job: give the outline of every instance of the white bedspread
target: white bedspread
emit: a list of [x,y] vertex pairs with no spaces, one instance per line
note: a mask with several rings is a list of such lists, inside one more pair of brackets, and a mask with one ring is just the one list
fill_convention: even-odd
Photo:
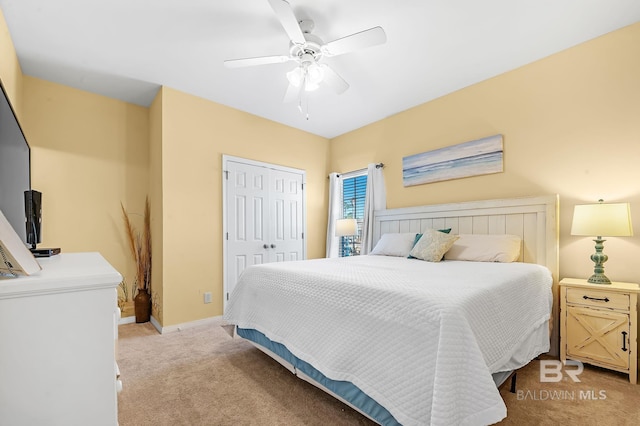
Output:
[[[521,341],[550,317],[552,302],[551,275],[548,269],[534,264],[446,261],[435,263],[387,256],[359,256],[347,258],[275,263],[250,267],[242,274],[230,299],[224,317],[230,323],[260,331],[272,340],[283,344],[296,356],[310,363],[330,379],[350,381],[382,405],[403,425],[491,424],[506,417],[506,408],[491,376],[510,359]],[[530,350],[530,356],[523,364],[549,348],[548,339]]]

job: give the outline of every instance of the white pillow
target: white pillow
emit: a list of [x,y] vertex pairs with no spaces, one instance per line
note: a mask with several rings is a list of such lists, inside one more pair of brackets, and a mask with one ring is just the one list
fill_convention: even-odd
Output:
[[433,262],[438,262],[442,260],[443,256],[450,248],[458,238],[458,236],[445,233],[432,229],[425,229],[422,236],[418,241],[410,252],[410,256],[423,260]]
[[521,245],[521,238],[514,235],[462,234],[445,255],[445,260],[458,260],[488,262],[512,262],[517,261],[520,255]]
[[387,233],[382,235],[382,236],[373,249],[369,254],[372,255],[383,255],[390,256],[407,257],[413,246],[415,240],[416,234],[415,232],[411,233]]

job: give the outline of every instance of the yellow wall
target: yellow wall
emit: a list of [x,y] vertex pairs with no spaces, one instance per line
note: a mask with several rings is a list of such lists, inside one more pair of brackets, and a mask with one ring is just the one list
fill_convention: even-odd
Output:
[[65,252],[99,251],[132,285],[134,280],[133,265],[126,241],[120,205],[121,201],[130,213],[134,226],[141,227],[144,200],[148,190],[149,163],[148,156],[148,109],[24,75],[23,122],[25,134],[31,147],[32,188],[41,191],[43,195],[42,247],[59,247]]
[[[326,223],[326,193],[329,150],[329,140],[165,87],[162,91],[162,199],[163,293],[163,326],[171,325],[222,314],[222,253],[223,249],[222,226],[222,155],[226,154],[306,170],[306,188],[307,211],[306,215],[308,258],[323,257]],[[209,291],[213,293],[213,304],[203,304],[203,293]]]
[[[640,23],[638,23],[525,66],[398,114],[331,140],[331,170],[342,172],[361,168],[370,162],[385,162],[388,208],[438,203],[558,193],[560,197],[560,276],[586,277],[592,273],[593,265],[589,258],[595,247],[589,238],[570,236],[570,229],[574,204],[595,202],[599,197],[611,202],[630,202],[636,229],[640,221],[640,57]],[[476,139],[495,134],[504,134],[504,173],[408,187],[402,185],[402,157]],[[604,249],[610,258],[605,267],[607,275],[614,280],[640,282],[640,271],[636,266],[640,253],[640,237],[608,239]]]

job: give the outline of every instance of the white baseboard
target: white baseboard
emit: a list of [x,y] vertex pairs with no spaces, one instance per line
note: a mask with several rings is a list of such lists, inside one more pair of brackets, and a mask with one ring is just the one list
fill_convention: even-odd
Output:
[[[151,324],[153,325],[160,334],[164,334],[172,332],[181,331],[190,328],[195,327],[206,324],[219,325],[223,325],[222,316],[210,317],[185,323],[162,327],[154,316],[151,316],[150,319]],[[135,323],[135,316],[128,316],[120,319],[118,325],[128,324]]]
[[164,334],[172,332],[181,331],[186,329],[208,324],[217,325],[223,325],[222,316],[215,316],[180,324],[167,326],[161,326],[154,317],[151,317],[151,321],[154,326],[159,332],[159,333]]
[[[126,317],[121,317],[118,322],[118,325],[122,325],[126,324],[135,323],[136,319],[135,315],[130,316]],[[151,316],[150,319],[151,322],[158,331],[160,331],[160,326],[153,316]]]
[[118,322],[118,325],[133,323],[135,322],[135,316],[133,315],[134,316],[122,317],[120,318]]
[[151,315],[150,320],[152,324],[161,335],[162,333],[162,327],[153,315],[152,317]]

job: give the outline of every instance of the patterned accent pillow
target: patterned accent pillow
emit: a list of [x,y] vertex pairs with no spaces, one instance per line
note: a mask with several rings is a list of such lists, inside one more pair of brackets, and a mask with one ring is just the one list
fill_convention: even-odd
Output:
[[459,237],[456,235],[447,234],[433,229],[426,229],[422,236],[410,252],[410,256],[423,260],[433,262],[440,262],[444,254],[445,254]]
[[[415,247],[415,246],[422,236],[423,234],[421,233],[417,233],[413,242],[413,244],[411,248]],[[446,228],[444,229],[440,229],[437,231],[449,234],[451,232],[452,228]],[[415,257],[408,255],[407,257],[410,259],[415,259]]]

